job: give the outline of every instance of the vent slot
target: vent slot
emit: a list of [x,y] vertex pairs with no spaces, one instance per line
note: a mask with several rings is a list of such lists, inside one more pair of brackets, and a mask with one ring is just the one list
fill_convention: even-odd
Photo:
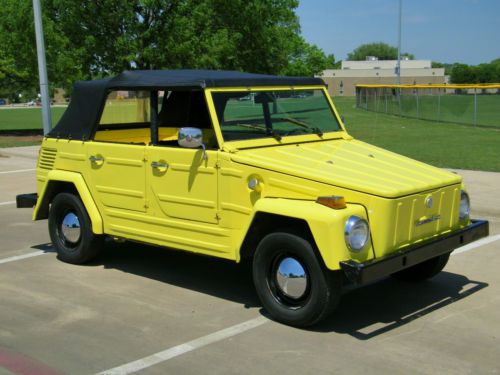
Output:
[[39,157],[38,163],[38,167],[42,169],[51,170],[53,169],[53,166],[56,158],[57,150],[58,149],[48,148],[42,147],[41,150]]

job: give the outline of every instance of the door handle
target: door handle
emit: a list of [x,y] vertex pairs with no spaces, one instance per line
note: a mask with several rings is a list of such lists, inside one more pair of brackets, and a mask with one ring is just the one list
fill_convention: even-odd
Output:
[[156,161],[152,161],[154,162],[151,162],[151,167],[156,168],[167,168],[169,167],[168,163],[161,163]]
[[89,160],[94,163],[101,162],[102,162],[104,161],[104,157],[99,156],[95,156],[93,155],[89,157]]

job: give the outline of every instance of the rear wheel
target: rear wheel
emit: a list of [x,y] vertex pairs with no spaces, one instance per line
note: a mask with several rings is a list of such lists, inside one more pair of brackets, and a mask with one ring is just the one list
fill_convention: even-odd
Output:
[[102,248],[103,238],[92,233],[91,221],[83,204],[79,197],[69,193],[59,193],[52,202],[49,214],[49,233],[53,244],[58,254],[58,258],[63,261],[74,264],[80,264],[85,263],[95,258]]
[[408,268],[395,273],[390,276],[400,280],[412,282],[417,282],[425,280],[433,277],[443,270],[447,263],[449,259],[450,254],[448,253],[428,260]]
[[257,248],[253,263],[253,277],[257,293],[264,307],[274,319],[285,324],[301,327],[312,325],[327,317],[336,307],[340,298],[341,280],[339,273],[327,270],[318,259],[310,242],[299,236],[283,232],[276,232],[268,235],[262,239]]

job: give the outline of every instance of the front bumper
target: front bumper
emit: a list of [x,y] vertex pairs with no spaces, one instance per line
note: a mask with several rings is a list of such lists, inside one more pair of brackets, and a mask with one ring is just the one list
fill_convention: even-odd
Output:
[[457,248],[489,235],[489,222],[481,220],[472,220],[470,225],[464,228],[442,236],[436,239],[426,241],[401,250],[382,258],[378,258],[364,263],[358,263],[352,260],[340,262],[340,267],[344,272],[348,280],[354,284],[364,284],[389,275],[437,256],[452,252]]

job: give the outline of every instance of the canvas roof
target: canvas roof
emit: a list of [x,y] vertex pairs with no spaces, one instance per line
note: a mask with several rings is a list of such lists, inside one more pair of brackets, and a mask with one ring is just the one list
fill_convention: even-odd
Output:
[[47,136],[52,137],[88,140],[90,138],[97,124],[107,93],[112,90],[129,89],[201,89],[211,87],[285,86],[324,85],[323,79],[311,77],[290,77],[248,73],[233,71],[203,70],[138,70],[134,71],[126,71],[114,77],[101,80],[75,82],[73,92],[69,106],[58,123]]

